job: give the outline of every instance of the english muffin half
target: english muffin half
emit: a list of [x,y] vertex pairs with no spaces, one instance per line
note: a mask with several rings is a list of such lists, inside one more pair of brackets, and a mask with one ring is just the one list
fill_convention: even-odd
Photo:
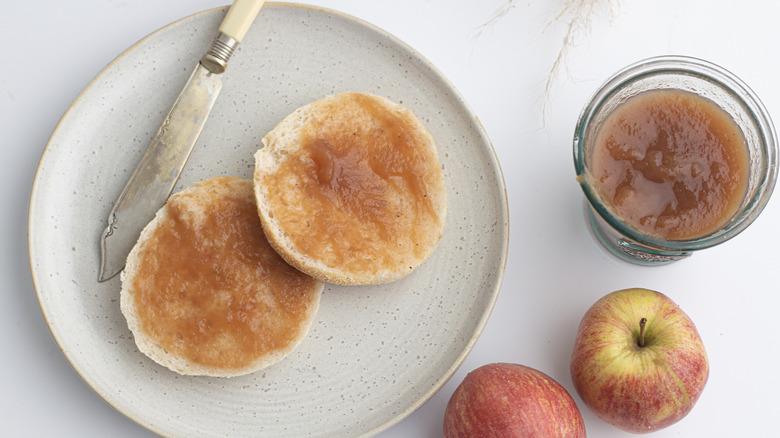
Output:
[[205,180],[173,195],[144,230],[129,256],[122,277],[121,308],[139,349],[153,360],[180,374],[228,377],[250,373],[279,361],[294,349],[306,335],[318,308],[323,284],[289,265],[271,248],[263,233],[254,198],[251,180],[224,177]]
[[404,278],[431,255],[441,238],[445,226],[446,196],[443,174],[434,139],[411,111],[383,97],[361,93],[344,93],[326,97],[299,108],[283,120],[262,139],[263,146],[255,155],[254,189],[260,217],[268,240],[287,262],[315,278],[338,284],[381,284]]

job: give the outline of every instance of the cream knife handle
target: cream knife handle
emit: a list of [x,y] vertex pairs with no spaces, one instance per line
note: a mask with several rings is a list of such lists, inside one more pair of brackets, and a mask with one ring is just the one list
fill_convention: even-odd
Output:
[[227,63],[239,43],[246,34],[249,28],[255,19],[265,0],[235,0],[229,9],[219,28],[219,33],[212,43],[211,47],[202,57],[200,63],[211,72],[217,74],[223,73],[227,67]]
[[219,28],[219,31],[229,36],[239,42],[243,39],[258,13],[264,3],[264,0],[235,0],[231,6]]

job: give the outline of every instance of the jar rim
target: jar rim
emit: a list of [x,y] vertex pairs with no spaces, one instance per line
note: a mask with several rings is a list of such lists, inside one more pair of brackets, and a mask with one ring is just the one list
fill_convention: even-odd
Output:
[[[573,158],[578,181],[589,203],[598,215],[619,233],[643,245],[669,251],[689,251],[706,248],[725,242],[741,232],[756,219],[767,203],[776,184],[778,146],[774,126],[766,109],[754,91],[733,73],[711,62],[688,56],[668,55],[644,59],[628,66],[615,73],[600,86],[583,107],[576,124],[573,142]],[[749,197],[743,210],[726,225],[720,229],[706,235],[690,239],[668,239],[642,231],[617,217],[605,204],[587,169],[584,149],[584,140],[594,117],[608,100],[625,87],[645,78],[658,75],[678,75],[691,76],[708,81],[737,99],[749,114],[757,133],[765,165],[755,189]]]

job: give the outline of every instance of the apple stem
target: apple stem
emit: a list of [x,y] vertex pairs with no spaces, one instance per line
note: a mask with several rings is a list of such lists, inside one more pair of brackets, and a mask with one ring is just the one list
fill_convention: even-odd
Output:
[[647,322],[647,318],[644,317],[640,319],[639,325],[640,327],[639,340],[638,342],[640,347],[644,347],[645,345],[645,327]]

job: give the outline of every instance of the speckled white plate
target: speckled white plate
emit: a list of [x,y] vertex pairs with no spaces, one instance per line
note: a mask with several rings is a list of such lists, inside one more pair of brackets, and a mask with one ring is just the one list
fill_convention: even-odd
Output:
[[326,287],[317,316],[307,337],[287,359],[260,372],[234,379],[184,377],[162,368],[138,352],[119,308],[119,279],[98,284],[99,240],[108,212],[167,110],[220,23],[226,9],[206,11],[180,20],[154,33],[128,49],[95,78],[70,107],[55,130],[43,154],[34,181],[29,210],[29,253],[34,282],[42,311],[59,346],[76,371],[108,403],[144,427],[165,436],[370,436],[391,426],[423,404],[449,378],[469,352],[487,320],[499,290],[507,253],[508,221],[505,188],[493,148],[474,114],[449,82],[418,53],[381,30],[349,16],[317,8],[270,3],[265,6],[231,62],[221,94],[176,190],[196,181],[219,175],[252,176],[252,157],[265,133],[295,108],[323,96],[344,91],[362,91],[383,95],[414,110],[437,141],[447,183],[448,215],[444,237],[433,256],[409,277],[390,285],[369,287]]

